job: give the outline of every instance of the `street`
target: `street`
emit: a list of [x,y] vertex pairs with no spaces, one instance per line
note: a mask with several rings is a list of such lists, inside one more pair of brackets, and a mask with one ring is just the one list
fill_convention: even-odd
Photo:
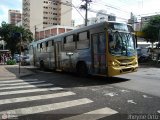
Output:
[[[136,120],[140,119],[149,120],[160,120],[160,75],[160,69],[151,67],[141,66],[138,72],[122,75],[108,79],[103,77],[98,77],[80,78],[75,75],[67,73],[51,72],[46,72],[37,70],[35,74],[18,78],[10,74],[11,70],[7,67],[4,74],[0,74],[0,115],[2,115],[2,119],[35,119],[42,120],[46,119],[63,120],[98,120],[96,119],[105,120]],[[2,71],[0,66],[1,73],[5,71]]]

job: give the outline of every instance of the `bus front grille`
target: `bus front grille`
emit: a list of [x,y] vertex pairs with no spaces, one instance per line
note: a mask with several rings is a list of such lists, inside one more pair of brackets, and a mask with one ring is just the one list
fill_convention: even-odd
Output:
[[123,71],[121,72],[128,72],[132,71],[132,68],[126,68],[121,70]]

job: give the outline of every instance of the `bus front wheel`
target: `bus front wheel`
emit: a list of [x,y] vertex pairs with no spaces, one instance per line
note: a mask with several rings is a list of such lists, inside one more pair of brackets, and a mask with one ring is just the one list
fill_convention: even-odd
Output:
[[77,75],[81,77],[87,77],[88,75],[88,71],[87,67],[85,63],[81,62],[82,63],[78,63],[77,68]]

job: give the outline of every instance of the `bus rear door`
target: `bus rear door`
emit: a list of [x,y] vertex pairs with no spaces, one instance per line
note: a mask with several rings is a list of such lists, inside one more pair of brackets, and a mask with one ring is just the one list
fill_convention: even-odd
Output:
[[59,42],[55,42],[54,46],[55,44],[54,48],[54,52],[56,54],[54,55],[55,59],[55,66],[56,70],[61,70],[61,54],[60,54],[62,50],[62,42],[61,42],[57,41]]

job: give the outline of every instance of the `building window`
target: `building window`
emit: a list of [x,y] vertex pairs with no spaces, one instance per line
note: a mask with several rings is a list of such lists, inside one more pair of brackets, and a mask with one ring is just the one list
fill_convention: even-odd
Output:
[[57,18],[53,18],[53,20],[57,20]]
[[57,15],[57,13],[53,13],[53,15]]

